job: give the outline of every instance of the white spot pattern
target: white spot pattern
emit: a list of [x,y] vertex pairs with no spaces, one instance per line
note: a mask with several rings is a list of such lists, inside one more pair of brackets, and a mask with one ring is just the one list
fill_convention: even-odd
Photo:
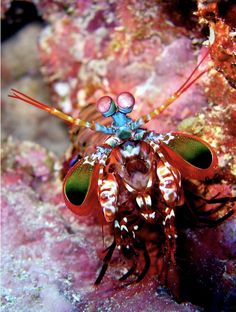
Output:
[[102,207],[104,216],[107,222],[111,222],[114,221],[114,217],[116,212],[117,212],[117,205],[116,207],[118,192],[118,185],[116,181],[112,180],[102,180],[102,182],[100,186],[99,187],[99,196],[101,207]]
[[137,196],[136,199],[136,201],[139,207],[141,208],[143,205],[144,204],[143,199],[141,196]]
[[166,164],[164,165],[159,164],[159,165],[157,168],[157,175],[159,179],[159,187],[164,199],[168,205],[174,204],[178,197],[177,192],[178,190],[178,186],[176,185],[175,178],[172,173],[172,171],[167,168]]

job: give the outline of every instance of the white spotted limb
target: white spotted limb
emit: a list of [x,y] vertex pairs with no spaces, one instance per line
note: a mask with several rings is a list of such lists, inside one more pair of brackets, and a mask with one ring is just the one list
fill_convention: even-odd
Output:
[[113,222],[115,218],[115,215],[117,211],[118,186],[118,184],[114,175],[115,174],[109,173],[105,179],[102,179],[101,176],[103,173],[103,166],[100,167],[100,168],[98,184],[98,195],[101,207],[102,207],[104,216],[106,221],[109,222]]
[[150,144],[154,150],[157,155],[159,156],[160,160],[157,164],[156,172],[159,182],[159,188],[162,195],[167,205],[173,207],[173,206],[177,206],[181,204],[182,197],[181,180],[181,176],[179,171],[167,162],[163,154],[160,149],[159,145],[151,141]]

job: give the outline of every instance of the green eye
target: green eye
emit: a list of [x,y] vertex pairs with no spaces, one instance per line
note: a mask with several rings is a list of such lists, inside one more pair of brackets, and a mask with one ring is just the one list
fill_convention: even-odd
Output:
[[70,203],[74,205],[82,205],[89,191],[94,168],[92,165],[85,163],[87,164],[81,164],[75,168],[73,172],[71,174],[67,179],[65,183],[65,194]]

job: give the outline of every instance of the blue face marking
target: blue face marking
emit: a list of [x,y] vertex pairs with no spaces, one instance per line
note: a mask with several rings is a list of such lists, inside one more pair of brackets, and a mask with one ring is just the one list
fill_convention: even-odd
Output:
[[112,127],[115,130],[115,134],[121,139],[127,139],[131,136],[132,130],[130,127],[130,125],[132,121],[132,119],[126,116],[126,113],[123,113],[119,111],[117,111],[111,116],[113,120]]
[[121,127],[126,125],[132,121],[132,119],[126,116],[126,113],[123,113],[119,111],[117,112],[116,112],[111,116],[113,120],[113,122],[112,126],[117,127]]

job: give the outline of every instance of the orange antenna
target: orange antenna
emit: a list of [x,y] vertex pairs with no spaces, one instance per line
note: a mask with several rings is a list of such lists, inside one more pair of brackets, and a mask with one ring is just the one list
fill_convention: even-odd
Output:
[[133,121],[132,129],[136,129],[145,124],[156,117],[157,116],[162,112],[171,104],[177,99],[193,84],[202,76],[211,69],[211,67],[207,69],[202,71],[199,73],[193,78],[194,74],[196,73],[200,66],[209,54],[209,50],[207,52],[198,64],[191,73],[187,79],[181,86],[178,90],[173,93],[168,99],[166,99],[162,105],[156,108],[151,112],[139,118],[134,122]]
[[11,89],[12,93],[8,95],[9,97],[17,99],[37,107],[69,123],[73,125],[77,125],[77,126],[89,128],[89,129],[108,134],[112,134],[113,133],[112,129],[104,126],[98,123],[92,122],[88,122],[78,118],[74,118],[71,116],[66,114],[61,111],[56,109],[36,100],[21,92],[15,89]]

